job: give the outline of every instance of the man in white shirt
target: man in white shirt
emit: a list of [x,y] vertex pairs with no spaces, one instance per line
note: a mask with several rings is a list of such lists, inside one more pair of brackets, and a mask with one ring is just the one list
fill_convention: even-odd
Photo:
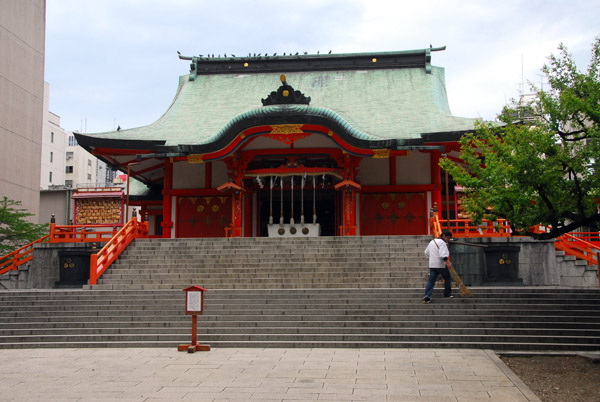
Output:
[[425,290],[425,294],[423,298],[423,303],[431,303],[431,298],[438,275],[442,275],[444,282],[444,297],[448,298],[452,298],[451,291],[451,277],[447,265],[449,257],[449,250],[447,244],[452,236],[451,230],[443,230],[440,239],[433,239],[428,245],[424,252],[429,260],[429,279]]

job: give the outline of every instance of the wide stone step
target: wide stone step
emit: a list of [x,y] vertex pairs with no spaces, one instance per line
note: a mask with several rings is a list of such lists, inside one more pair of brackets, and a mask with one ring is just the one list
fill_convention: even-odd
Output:
[[[438,347],[488,348],[498,350],[537,350],[541,347],[554,350],[593,350],[599,346],[592,338],[545,336],[494,336],[434,334],[400,335],[354,335],[316,334],[300,336],[296,334],[286,335],[282,334],[272,335],[267,334],[253,336],[247,335],[210,334],[198,339],[203,343],[207,343],[214,347],[234,347],[243,343],[248,347],[296,347],[352,347],[356,348],[389,347],[410,347],[401,345],[412,345],[412,347],[430,347],[437,342]],[[35,347],[42,344],[51,344],[57,347],[96,347],[100,344],[106,347],[118,344],[132,347],[136,344],[148,346],[174,347],[178,344],[188,343],[190,334],[107,334],[100,336],[95,335],[17,336],[0,336],[0,347],[9,348],[19,345],[23,347]]]
[[[287,321],[275,320],[231,320],[227,317],[221,317],[217,319],[206,320],[201,317],[198,331],[202,328],[236,328],[245,330],[250,329],[271,328],[338,328],[342,329],[369,328],[409,328],[416,330],[423,328],[440,330],[457,328],[478,330],[495,329],[506,330],[512,328],[531,330],[543,329],[554,330],[573,330],[578,331],[585,330],[600,331],[600,322],[586,322],[582,320],[575,321],[567,319],[563,322],[557,321],[551,322],[547,320],[543,321],[515,320],[460,320],[462,321],[437,319],[434,321],[404,317],[398,320],[379,320],[313,321],[291,320]],[[139,328],[143,329],[152,328],[189,328],[190,316],[175,316],[169,320],[151,320],[147,317],[143,320],[134,321],[116,317],[110,317],[102,319],[90,320],[90,316],[82,316],[80,321],[69,321],[61,320],[49,321],[33,320],[23,317],[17,320],[4,320],[0,325],[0,331],[10,331],[15,330],[14,322],[19,322],[19,330],[38,330],[51,329],[70,330],[108,328]]]
[[[420,303],[421,289],[314,290],[282,291],[268,289],[263,291],[236,291],[214,290],[206,294],[205,313],[199,317],[198,335],[201,341],[215,346],[276,347],[288,346],[321,347],[332,344],[338,347],[377,347],[383,345],[409,345],[421,347],[442,341],[443,347],[484,347],[500,350],[597,350],[600,346],[599,292],[547,291],[520,289],[474,289],[477,295],[472,299],[438,300],[439,290],[435,295],[435,303],[426,306]],[[59,292],[0,292],[0,301],[19,295],[0,314],[0,347],[73,347],[138,345],[172,347],[177,344],[188,342],[191,318],[183,314],[184,293],[179,290],[166,292],[113,292],[99,291]]]

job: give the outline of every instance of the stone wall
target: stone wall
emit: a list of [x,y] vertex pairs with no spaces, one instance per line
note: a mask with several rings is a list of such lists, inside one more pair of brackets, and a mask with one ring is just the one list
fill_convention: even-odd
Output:
[[[10,271],[0,276],[0,289],[51,289],[61,285],[61,256],[70,254],[80,257],[78,262],[84,261],[87,265],[87,270],[89,273],[89,256],[93,249],[93,243],[52,243],[34,244],[34,256],[32,261],[15,271]],[[84,269],[86,267],[77,267]]]
[[[583,260],[577,260],[573,257],[564,257],[562,253],[555,251],[553,240],[541,241],[526,237],[513,237],[511,238],[479,238],[467,239],[457,238],[452,241],[450,248],[453,264],[467,286],[496,285],[558,286],[573,287],[599,287],[597,266],[588,266]],[[517,274],[513,281],[491,281],[488,274],[489,261],[486,261],[486,250],[504,247],[509,251],[514,250],[518,247],[518,261]]]

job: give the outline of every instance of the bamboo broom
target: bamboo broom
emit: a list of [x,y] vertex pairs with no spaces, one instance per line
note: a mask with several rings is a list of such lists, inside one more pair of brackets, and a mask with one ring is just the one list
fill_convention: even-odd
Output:
[[452,264],[449,259],[448,259],[446,264],[451,275],[454,280],[458,285],[459,287],[460,295],[463,297],[472,297],[473,295],[471,291],[466,286],[458,274],[453,267]]

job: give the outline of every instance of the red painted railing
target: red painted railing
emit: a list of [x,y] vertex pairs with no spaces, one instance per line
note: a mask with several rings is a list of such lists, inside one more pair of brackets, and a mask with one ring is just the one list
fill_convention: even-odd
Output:
[[600,248],[600,232],[572,232],[569,234],[579,239],[585,241],[592,244],[597,247]]
[[[437,212],[432,212],[430,218],[430,228],[435,237],[439,237],[443,229],[449,229],[453,232],[453,237],[463,238],[470,237],[507,237],[511,236],[510,227],[506,220],[498,220],[494,222],[483,220],[480,226],[473,225],[469,220],[440,220]],[[600,253],[600,233],[596,232],[574,232],[576,233],[567,234],[560,236],[555,239],[555,248],[575,257],[587,261],[589,265],[598,265],[598,253]],[[535,228],[535,231],[539,233],[546,229],[541,226]]]
[[[49,234],[4,256],[0,257],[0,275],[12,270],[17,270],[18,267],[25,264],[33,259],[33,245],[37,243],[68,243],[91,242],[110,242],[119,232],[120,225],[57,225],[51,222]],[[145,225],[145,237],[147,237],[148,227],[147,223],[138,223],[137,225]]]
[[50,234],[43,237],[16,250],[0,258],[0,275],[12,270],[17,270],[19,266],[25,264],[33,259],[33,245],[37,243],[42,243],[48,240]]
[[432,212],[430,219],[430,224],[431,230],[436,237],[439,237],[443,229],[448,229],[453,233],[453,237],[463,238],[492,237],[511,237],[511,230],[508,222],[504,219],[499,219],[495,221],[483,220],[481,225],[474,225],[469,219],[462,219],[440,220],[437,212]]
[[98,253],[90,255],[90,276],[89,285],[96,285],[98,279],[104,272],[119,256],[122,252],[133,239],[147,237],[149,228],[148,222],[138,222],[135,216],[114,235]]
[[[598,265],[598,253],[600,253],[600,243],[594,241],[600,237],[600,233],[596,232],[573,232],[559,236],[555,240],[555,248],[575,257],[587,261],[589,265]],[[535,228],[535,232],[541,233],[549,230],[544,226],[539,226]]]
[[600,247],[570,234],[565,234],[556,238],[555,245],[555,249],[564,251],[567,254],[572,255],[579,259],[582,259],[588,262],[588,265],[598,265],[598,256],[600,252]]
[[51,222],[50,227],[50,235],[49,242],[54,243],[92,242],[105,242],[110,240],[118,231],[123,225],[57,225]]

